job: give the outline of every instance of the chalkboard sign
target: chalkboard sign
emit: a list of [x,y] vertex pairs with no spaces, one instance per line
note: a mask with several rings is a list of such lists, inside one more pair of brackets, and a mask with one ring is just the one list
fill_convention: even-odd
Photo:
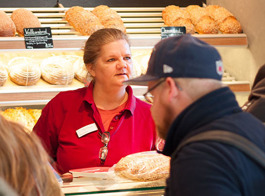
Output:
[[164,39],[170,37],[179,35],[186,34],[186,27],[182,26],[181,27],[177,26],[179,27],[161,27],[161,39]]
[[34,49],[49,48],[53,48],[53,43],[51,29],[50,27],[41,27],[39,28],[24,28],[24,35],[25,45],[26,49]]

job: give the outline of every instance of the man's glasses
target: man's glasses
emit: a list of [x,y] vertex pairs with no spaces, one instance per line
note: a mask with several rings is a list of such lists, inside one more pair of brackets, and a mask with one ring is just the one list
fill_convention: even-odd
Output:
[[150,92],[154,90],[156,88],[166,80],[166,78],[164,78],[161,80],[151,88],[145,93],[142,95],[145,97],[146,101],[151,102],[149,103],[153,103],[153,96]]
[[101,141],[104,145],[104,146],[100,148],[99,154],[99,158],[101,161],[101,165],[103,165],[106,159],[108,153],[108,149],[107,147],[110,140],[110,133],[106,131],[106,132],[101,133],[99,132],[100,137],[101,135]]

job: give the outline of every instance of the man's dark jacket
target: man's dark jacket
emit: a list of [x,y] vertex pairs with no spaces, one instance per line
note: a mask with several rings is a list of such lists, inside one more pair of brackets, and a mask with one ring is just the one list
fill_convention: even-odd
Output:
[[[166,196],[246,196],[265,196],[265,169],[252,160],[242,152],[236,148],[228,145],[212,141],[205,141],[203,142],[197,142],[189,144],[183,148],[176,156],[171,159],[170,177],[167,181]],[[164,149],[163,154],[170,156],[174,151],[182,140],[198,133],[213,130],[224,130],[236,133],[249,139],[265,152],[265,126],[257,119],[249,113],[243,112],[236,101],[235,96],[228,87],[225,87],[214,91],[206,95],[195,102],[183,111],[174,121],[168,133]]]

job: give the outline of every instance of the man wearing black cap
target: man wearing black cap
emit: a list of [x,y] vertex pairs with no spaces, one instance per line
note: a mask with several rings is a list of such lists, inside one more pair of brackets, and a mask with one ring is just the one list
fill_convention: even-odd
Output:
[[181,142],[196,135],[214,130],[218,132],[218,136],[223,134],[220,130],[225,131],[225,135],[228,133],[230,140],[235,141],[229,134],[235,133],[252,142],[263,152],[265,152],[265,127],[260,121],[248,113],[242,111],[238,104],[232,91],[227,87],[223,85],[221,81],[223,70],[222,60],[217,50],[213,47],[191,35],[183,35],[165,39],[159,42],[154,48],[150,58],[146,75],[130,80],[126,81],[127,84],[148,84],[148,92],[144,94],[146,98],[152,102],[151,112],[157,127],[158,134],[166,140],[162,153],[171,157],[170,176],[168,180],[165,195],[192,196],[196,195],[205,196],[258,196],[265,195],[265,169],[243,152],[236,147],[222,142],[212,140],[196,141],[186,144],[180,149],[176,151]]

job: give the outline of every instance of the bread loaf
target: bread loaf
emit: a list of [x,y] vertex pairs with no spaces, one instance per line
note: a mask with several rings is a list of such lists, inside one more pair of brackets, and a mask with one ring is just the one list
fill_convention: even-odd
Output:
[[0,37],[11,37],[15,36],[16,30],[16,28],[14,22],[12,20],[4,11],[0,10]]
[[103,23],[104,27],[105,28],[116,28],[126,33],[126,29],[122,20],[119,14],[114,10],[105,5],[102,5],[95,7],[92,11],[93,14],[98,17],[102,25]]
[[216,24],[219,24],[226,18],[230,16],[233,16],[231,12],[230,12],[226,9],[223,7],[219,7],[215,9],[212,14],[213,19],[218,23]]
[[186,29],[186,33],[194,34],[195,32],[195,28],[190,19],[188,18],[179,18],[175,20],[172,24],[172,26],[184,26]]
[[27,57],[16,57],[12,59],[11,59],[8,64],[8,70],[11,81],[19,85],[25,86],[29,86],[34,85],[39,81],[41,74],[40,68],[38,64],[34,61],[34,59]]
[[6,81],[8,77],[8,74],[6,69],[4,65],[0,62],[0,86],[3,86]]
[[74,77],[78,80],[83,83],[86,83],[92,80],[92,79],[89,74],[81,56],[75,55],[65,55],[64,58],[71,62],[72,65],[74,70]]
[[27,128],[29,132],[32,131],[33,128],[35,124],[35,122],[33,118],[29,112],[28,111],[28,110],[22,107],[18,107],[14,108],[9,108],[1,112],[2,115],[9,120],[14,121],[21,124]]
[[177,6],[171,5],[169,6],[167,6],[162,12],[162,17],[164,21],[164,24],[168,26],[174,26],[173,22],[179,18],[183,18],[186,19],[190,18],[189,13],[182,9]]
[[99,19],[93,14],[89,11],[79,6],[74,6],[67,10],[65,14],[65,18],[71,26],[73,26],[74,29],[83,35],[90,35],[94,32],[100,29],[104,28],[105,27],[101,24]]
[[215,21],[214,19],[207,15],[206,15],[202,17],[201,18],[198,22],[195,28],[196,28],[196,31],[200,34],[217,34],[218,32],[218,26]]
[[73,66],[70,61],[66,60],[63,56],[52,56],[54,57],[49,57],[43,60],[41,64],[41,70],[42,78],[46,81],[51,84],[63,85],[67,85],[72,83],[74,77],[74,73]]
[[114,173],[121,177],[139,181],[150,181],[167,178],[169,174],[170,158],[161,154],[159,154],[155,152],[141,152],[143,153],[138,153],[132,154],[122,158],[114,167]]
[[41,24],[38,19],[32,12],[28,10],[23,8],[19,8],[19,9],[14,10],[11,16],[11,18],[15,24],[16,28],[16,30],[20,36],[24,36],[24,32],[23,29],[26,28],[32,28],[41,27]]
[[241,25],[237,19],[233,16],[229,16],[220,23],[219,24],[219,29],[222,33],[227,34],[233,34],[242,33],[242,29]]

